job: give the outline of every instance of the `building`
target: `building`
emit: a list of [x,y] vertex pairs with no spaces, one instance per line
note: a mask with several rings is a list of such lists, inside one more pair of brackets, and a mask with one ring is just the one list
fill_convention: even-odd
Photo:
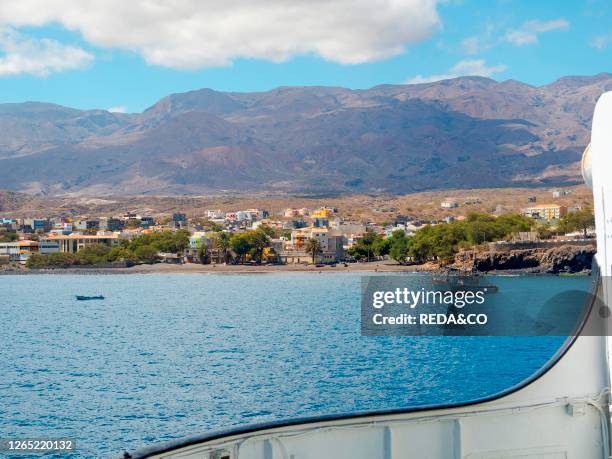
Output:
[[265,218],[269,216],[269,214],[266,210],[262,210],[254,208],[252,209],[248,209],[243,212],[245,212],[250,215],[250,219],[253,220],[257,220]]
[[25,230],[26,226],[30,228],[32,232],[47,232],[51,230],[53,225],[48,219],[25,219],[21,230]]
[[118,231],[122,231],[125,226],[124,220],[118,218],[110,217],[104,217],[99,219],[99,223],[100,221],[99,228],[100,230],[113,231],[113,232]]
[[99,220],[89,219],[85,219],[87,220],[82,220],[74,222],[72,227],[76,230],[82,231],[93,230],[98,230],[100,227],[100,222]]
[[556,190],[552,191],[552,197],[555,198],[559,198],[571,195],[571,191],[563,190]]
[[286,229],[290,229],[294,227],[290,226],[285,227],[286,222],[279,221],[275,220],[264,219],[264,220],[257,221],[252,224],[252,229],[256,229],[263,225],[264,225],[271,228],[279,230]]
[[321,246],[321,252],[315,256],[315,263],[334,263],[344,259],[344,246],[345,238],[340,234],[327,228],[320,228],[311,227],[307,228],[293,230],[291,234],[291,240],[285,242],[283,248],[278,255],[281,262],[290,264],[293,263],[312,263],[312,255],[306,251],[306,244],[309,239],[317,239]]
[[288,208],[284,210],[284,214],[283,214],[285,218],[292,218],[300,216],[300,213],[298,209],[290,208]]
[[220,220],[225,219],[226,215],[226,213],[219,209],[215,210],[207,210],[206,214],[208,219],[211,220]]
[[312,218],[316,219],[319,218],[323,219],[327,219],[337,212],[337,208],[327,207],[322,207],[318,209],[317,209],[311,214]]
[[140,219],[140,226],[143,228],[150,228],[156,225],[156,223],[154,217],[148,216],[141,216]]
[[9,231],[16,231],[19,227],[19,225],[16,219],[12,218],[0,218],[0,227],[4,228]]
[[239,222],[250,220],[252,219],[252,215],[249,212],[245,211],[238,211],[235,213],[236,217],[235,220]]
[[55,253],[59,252],[59,244],[56,242],[21,240],[22,241],[6,242],[0,242],[0,256],[4,258],[8,258],[8,261],[14,263],[26,263],[32,254],[42,254]]
[[452,199],[445,199],[440,203],[441,208],[449,209],[456,208],[459,206],[457,201]]
[[112,247],[118,245],[119,241],[119,236],[116,232],[109,234],[87,235],[78,234],[62,235],[50,235],[44,238],[41,238],[41,242],[45,242],[56,241],[59,245],[59,252],[64,253],[75,253],[87,245],[97,244],[106,245]]
[[329,219],[327,218],[322,218],[316,217],[318,218],[314,218],[313,222],[313,226],[319,228],[324,228],[329,227]]
[[557,220],[564,217],[567,213],[567,207],[555,204],[542,204],[523,209],[523,215],[536,219],[549,221],[553,220]]

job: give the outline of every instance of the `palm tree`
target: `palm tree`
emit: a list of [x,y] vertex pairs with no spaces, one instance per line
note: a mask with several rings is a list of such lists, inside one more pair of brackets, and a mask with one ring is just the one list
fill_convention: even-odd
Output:
[[208,264],[209,262],[209,255],[208,246],[206,243],[202,242],[199,248],[198,247],[197,256],[199,261],[203,264]]
[[213,244],[214,248],[219,252],[217,253],[222,253],[224,262],[227,264],[228,262],[228,257],[230,246],[231,248],[230,241],[230,235],[225,232],[219,232],[214,235]]
[[318,239],[314,238],[310,238],[306,241],[305,246],[305,251],[311,255],[313,264],[315,263],[315,259],[316,255],[322,253],[322,247],[321,243]]

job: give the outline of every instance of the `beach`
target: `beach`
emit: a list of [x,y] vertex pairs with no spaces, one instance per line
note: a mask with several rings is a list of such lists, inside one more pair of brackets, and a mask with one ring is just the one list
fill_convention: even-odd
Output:
[[0,274],[10,275],[15,274],[134,274],[161,273],[175,274],[186,273],[233,273],[237,274],[260,273],[309,272],[327,273],[348,272],[413,272],[430,271],[440,268],[436,263],[429,263],[418,265],[401,265],[389,262],[378,261],[374,262],[353,263],[318,266],[310,264],[262,265],[218,264],[198,264],[194,263],[178,264],[160,263],[135,265],[131,267],[111,268],[104,268],[93,266],[47,269],[28,269],[24,268],[0,271]]

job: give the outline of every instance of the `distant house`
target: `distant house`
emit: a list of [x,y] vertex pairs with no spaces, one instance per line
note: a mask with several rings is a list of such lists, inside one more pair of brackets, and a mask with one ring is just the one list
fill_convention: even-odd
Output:
[[226,213],[219,209],[216,210],[207,210],[207,218],[211,220],[216,220],[225,219]]
[[140,217],[140,226],[143,228],[149,228],[153,226],[155,226],[156,223],[154,217],[150,216],[144,216]]
[[337,213],[337,209],[332,207],[322,207],[316,210],[310,215],[314,218],[327,218],[331,217],[334,213]]
[[557,220],[563,217],[567,214],[567,207],[555,204],[543,204],[541,205],[534,206],[524,209],[523,210],[523,215],[536,219],[547,220],[545,221]]
[[74,222],[73,224],[73,228],[77,230],[83,231],[90,230],[95,230],[99,229],[100,225],[100,221],[95,219],[85,219],[87,220],[82,220]]
[[566,196],[571,195],[571,191],[563,190],[554,190],[552,193],[552,197],[555,198],[560,198]]
[[537,200],[536,196],[529,196],[527,200],[528,203],[533,203],[537,202]]
[[112,217],[102,217],[99,221],[99,227],[101,230],[114,231],[119,231],[123,230],[125,226],[125,222],[121,219]]
[[453,199],[445,199],[440,203],[441,208],[450,209],[459,207],[459,205],[457,201]]
[[41,232],[47,232],[52,229],[52,224],[50,220],[46,219],[25,219],[21,229],[23,232],[27,232],[26,228],[28,227],[34,232],[38,231]]

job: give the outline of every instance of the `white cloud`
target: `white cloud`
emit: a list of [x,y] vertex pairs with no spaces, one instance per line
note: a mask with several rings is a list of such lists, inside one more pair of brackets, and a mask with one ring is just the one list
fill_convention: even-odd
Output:
[[83,68],[92,62],[94,56],[78,47],[64,45],[54,40],[28,37],[4,26],[0,31],[0,76],[8,76],[26,74],[37,76],[46,76],[51,73],[74,69]]
[[487,66],[485,61],[481,59],[474,60],[462,60],[455,64],[446,74],[442,74],[427,76],[418,75],[410,78],[405,81],[405,84],[411,84],[428,83],[448,79],[456,78],[462,76],[475,76],[490,77],[507,69],[507,66],[502,64],[491,66]]
[[242,0],[223,2],[216,0],[178,0],[171,2],[159,0],[20,0],[0,2],[0,23],[15,26],[40,26],[51,23],[59,23],[68,29],[80,32],[85,40],[98,47],[127,49],[140,53],[148,63],[175,68],[192,68],[227,65],[237,58],[256,58],[280,62],[297,55],[314,53],[325,59],[346,64],[365,63],[402,53],[405,46],[423,40],[439,27],[440,21],[436,10],[437,0],[339,0],[332,2],[324,0],[268,0],[261,2]]
[[460,42],[460,47],[463,52],[470,55],[474,55],[490,49],[494,44],[493,36],[495,32],[494,24],[488,23],[485,26],[484,31],[480,34],[467,37]]
[[122,105],[121,106],[117,106],[111,107],[106,111],[113,113],[126,113],[127,111],[127,107]]
[[590,42],[590,46],[595,48],[599,50],[602,50],[606,48],[612,41],[612,34],[603,34],[605,35],[600,35],[596,37]]
[[534,20],[525,22],[520,28],[511,30],[508,31],[505,36],[505,41],[517,46],[521,46],[538,43],[538,35],[544,33],[556,30],[563,30],[569,27],[568,21],[564,19],[557,19],[546,21]]

